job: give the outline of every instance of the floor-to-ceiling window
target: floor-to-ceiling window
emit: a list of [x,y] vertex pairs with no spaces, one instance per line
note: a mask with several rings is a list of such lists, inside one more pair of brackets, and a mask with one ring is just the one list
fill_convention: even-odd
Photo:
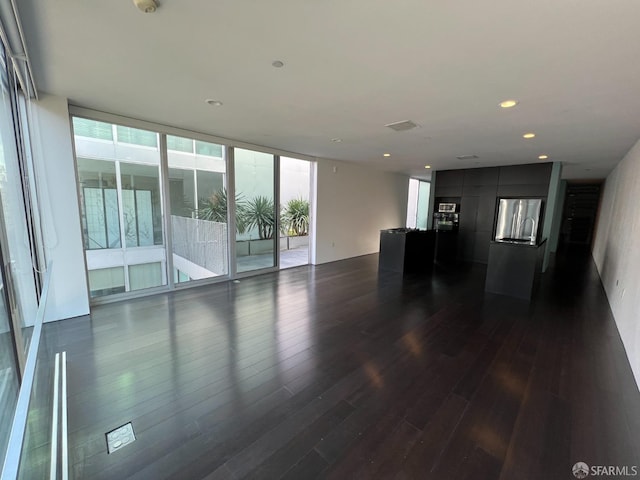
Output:
[[312,162],[206,141],[208,137],[172,129],[156,128],[147,123],[133,121],[128,125],[113,123],[110,115],[97,115],[97,119],[87,118],[72,115],[78,182],[78,191],[90,293],[94,299],[162,286],[169,288],[199,280],[230,278],[260,270],[309,264],[310,202]]
[[309,263],[310,196],[311,162],[287,157],[280,157],[280,180],[279,184],[280,192],[280,258],[279,267],[284,268],[305,265]]
[[244,149],[236,148],[234,152],[235,193],[236,201],[236,269],[238,273],[274,267],[276,263],[276,242],[277,238],[275,184],[275,159],[273,155]]
[[166,251],[164,241],[162,188],[160,182],[160,158],[159,135],[154,132],[75,117],[73,121],[81,214],[90,292],[95,297],[167,285]]
[[226,175],[226,165],[223,146],[217,144],[169,135],[166,136],[167,148],[172,241],[173,280],[176,284],[228,274],[227,190]]
[[407,210],[407,218],[406,225],[408,228],[427,229],[428,219],[428,206],[431,183],[415,179],[409,179],[409,186]]
[[0,462],[4,457],[6,450],[18,395],[20,374],[28,344],[25,340],[30,336],[37,308],[34,258],[32,254],[32,239],[29,228],[29,208],[26,202],[23,189],[27,175],[23,162],[20,119],[17,113],[17,93],[13,71],[7,68],[4,50],[0,46]]

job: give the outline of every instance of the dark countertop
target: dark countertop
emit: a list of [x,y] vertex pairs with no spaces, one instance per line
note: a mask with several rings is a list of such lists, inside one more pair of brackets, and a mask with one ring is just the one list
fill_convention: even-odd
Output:
[[502,244],[512,246],[521,247],[536,248],[541,246],[545,243],[547,239],[545,238],[539,242],[535,243],[535,242],[516,240],[491,240],[490,244]]
[[379,230],[382,232],[380,233],[401,234],[422,233],[426,232],[430,232],[433,230],[426,230],[407,228],[401,227],[399,228],[395,228],[385,229]]

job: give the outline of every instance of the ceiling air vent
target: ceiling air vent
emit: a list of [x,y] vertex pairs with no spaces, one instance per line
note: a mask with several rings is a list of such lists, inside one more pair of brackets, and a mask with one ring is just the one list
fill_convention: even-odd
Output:
[[480,158],[476,155],[459,155],[461,156],[456,156],[457,159],[462,160],[469,160],[476,159]]
[[399,131],[403,131],[410,130],[419,126],[413,122],[409,120],[405,120],[405,121],[396,122],[388,124],[384,126],[393,129],[391,130]]

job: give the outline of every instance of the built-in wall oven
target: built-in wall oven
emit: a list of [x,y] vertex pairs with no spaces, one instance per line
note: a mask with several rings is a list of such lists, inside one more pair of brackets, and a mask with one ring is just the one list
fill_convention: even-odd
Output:
[[455,203],[438,203],[438,211],[434,213],[434,230],[439,231],[457,231],[459,224],[459,205]]
[[438,211],[434,213],[434,229],[436,232],[436,245],[435,262],[441,264],[447,264],[454,263],[457,258],[458,233],[459,221],[459,203],[438,203]]

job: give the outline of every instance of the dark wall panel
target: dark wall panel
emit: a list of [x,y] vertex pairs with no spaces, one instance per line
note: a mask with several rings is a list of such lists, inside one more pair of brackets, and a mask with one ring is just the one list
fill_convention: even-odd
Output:
[[497,185],[463,185],[463,196],[493,196],[495,197],[497,189]]
[[464,181],[464,186],[478,185],[482,186],[497,185],[499,179],[500,169],[496,166],[491,168],[483,168],[469,169],[465,170]]
[[549,184],[533,184],[531,185],[499,185],[497,193],[499,197],[546,197],[548,193]]
[[459,218],[460,228],[472,231],[476,231],[476,221],[479,201],[479,197],[463,197],[461,201],[460,208],[460,214]]
[[548,187],[550,181],[552,168],[552,163],[543,163],[541,164],[531,164],[500,167],[499,181],[499,185],[525,185],[544,184]]
[[448,186],[463,185],[464,182],[465,170],[446,170],[444,171],[438,171],[436,177],[436,185],[444,186]]
[[[435,197],[458,197],[462,196],[463,185],[455,185],[449,186],[436,184],[435,189]],[[438,174],[438,178],[441,176]]]
[[473,261],[486,264],[488,262],[489,250],[492,231],[479,231],[475,233],[474,238],[474,242]]
[[480,197],[477,210],[476,223],[476,230],[481,231],[493,231],[496,212],[496,208],[497,200],[495,187],[494,186],[493,194]]

